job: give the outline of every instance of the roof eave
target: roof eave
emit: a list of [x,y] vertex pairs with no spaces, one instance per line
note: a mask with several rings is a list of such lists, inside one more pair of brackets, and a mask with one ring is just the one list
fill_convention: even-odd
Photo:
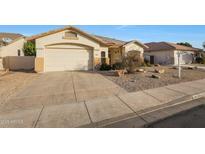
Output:
[[39,38],[47,36],[53,34],[66,30],[75,30],[82,34],[87,36],[91,38],[97,42],[104,46],[107,46],[107,44],[101,40],[100,40],[95,37],[94,37],[91,35],[79,29],[72,26],[66,26],[66,27],[59,29],[50,31],[36,35],[29,37],[26,38],[27,41],[30,41],[35,40]]
[[124,44],[122,45],[124,46],[130,43],[135,43],[139,45],[144,48],[149,48],[149,47],[142,43],[136,40],[131,41],[127,42]]

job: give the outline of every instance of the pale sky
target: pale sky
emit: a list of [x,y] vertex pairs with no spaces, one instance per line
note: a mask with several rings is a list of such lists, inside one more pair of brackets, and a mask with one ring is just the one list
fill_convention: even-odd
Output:
[[[134,40],[135,39],[140,41],[144,43],[151,42],[155,42],[164,41],[177,43],[178,42],[187,42],[191,43],[194,47],[202,48],[202,44],[205,40],[205,25],[198,26],[192,25],[187,25],[189,26],[183,25],[130,25],[77,25],[75,26],[89,33],[99,35],[110,37],[123,40],[126,41]],[[63,25],[0,25],[0,32],[11,32],[18,33],[22,34],[26,36],[30,36],[36,34],[63,27]]]

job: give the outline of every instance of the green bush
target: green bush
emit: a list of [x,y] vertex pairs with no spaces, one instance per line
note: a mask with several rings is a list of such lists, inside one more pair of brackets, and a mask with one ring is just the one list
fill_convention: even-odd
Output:
[[147,65],[144,61],[141,65],[143,67],[147,67]]
[[107,64],[101,64],[100,69],[102,71],[104,71],[111,70],[111,66]]
[[141,66],[144,67],[151,67],[151,64],[148,62],[144,61]]
[[205,57],[196,57],[196,62],[200,64],[205,64]]
[[200,52],[197,56],[195,60],[197,62],[195,63],[205,64],[205,53],[204,52]]
[[25,56],[36,56],[36,53],[35,44],[31,42],[26,42],[25,44],[24,42],[23,51]]
[[149,60],[144,59],[144,62],[142,62],[142,66],[147,67],[151,67],[153,65],[151,65]]
[[122,62],[118,62],[114,64],[113,63],[112,68],[114,70],[121,70],[125,68],[124,64]]

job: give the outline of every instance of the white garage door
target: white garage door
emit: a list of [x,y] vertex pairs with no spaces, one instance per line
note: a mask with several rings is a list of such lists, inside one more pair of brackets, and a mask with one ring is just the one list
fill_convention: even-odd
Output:
[[182,53],[181,60],[181,64],[191,64],[193,60],[193,58],[192,54],[188,53],[184,53],[183,55]]
[[56,71],[75,70],[91,70],[92,68],[92,51],[88,49],[46,49],[45,52],[45,72]]

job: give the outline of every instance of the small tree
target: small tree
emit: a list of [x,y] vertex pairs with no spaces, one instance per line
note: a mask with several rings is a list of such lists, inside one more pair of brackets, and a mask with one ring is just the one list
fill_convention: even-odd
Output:
[[134,73],[138,67],[140,67],[142,65],[143,59],[141,57],[139,52],[135,51],[130,51],[123,59],[123,63],[126,68],[129,74],[130,73]]
[[203,47],[204,52],[205,50],[205,42],[203,42],[203,46],[202,44]]
[[185,46],[189,47],[193,47],[192,46],[190,43],[186,42],[181,42],[176,44]]
[[31,42],[26,42],[25,44],[24,42],[23,51],[25,56],[36,56],[36,53],[35,44]]

